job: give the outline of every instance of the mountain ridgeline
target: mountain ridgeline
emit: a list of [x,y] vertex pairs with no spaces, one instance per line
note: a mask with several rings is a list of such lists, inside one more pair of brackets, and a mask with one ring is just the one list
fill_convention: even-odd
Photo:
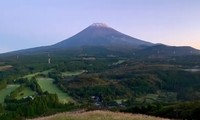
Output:
[[[104,54],[113,54],[117,52],[121,52],[126,53],[129,55],[133,53],[134,54],[136,54],[140,56],[178,56],[191,55],[195,55],[200,54],[200,50],[198,50],[188,46],[181,47],[169,46],[162,44],[156,44],[142,40],[129,36],[118,31],[102,23],[94,23],[75,35],[69,38],[55,44],[49,46],[45,46],[34,48],[27,49],[6,53],[3,55],[28,54],[34,54],[50,52],[61,52],[61,53],[69,51],[72,52],[76,51],[76,52],[84,54],[88,54],[87,51],[91,52],[92,50],[94,55],[95,54],[104,51]],[[84,51],[85,53],[82,52]]]
[[[138,113],[175,119],[189,119],[200,120],[200,51],[188,46],[169,46],[162,44],[156,44],[137,39],[119,32],[104,24],[96,22],[77,34],[67,39],[52,45],[16,51],[8,53],[0,54],[0,120],[19,120],[43,116],[60,112],[80,110],[96,110],[101,109],[133,113]],[[66,119],[61,117],[57,119]]]
[[56,44],[51,46],[51,47],[56,48],[71,48],[76,47],[91,46],[95,46],[114,47],[118,47],[125,48],[128,46],[132,48],[138,48],[144,46],[149,46],[153,45],[152,43],[140,40],[129,36],[119,32],[110,27],[107,26],[107,25],[100,23],[94,23],[82,31],[68,39],[67,39]]

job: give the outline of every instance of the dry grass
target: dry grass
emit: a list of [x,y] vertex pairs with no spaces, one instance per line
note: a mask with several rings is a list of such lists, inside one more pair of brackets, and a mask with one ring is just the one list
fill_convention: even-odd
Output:
[[74,112],[62,113],[46,117],[38,118],[32,120],[167,120],[167,119],[155,117],[145,115],[137,114],[120,113],[118,112],[102,111],[96,110],[98,111],[81,112]]
[[14,67],[10,65],[6,65],[4,66],[0,66],[0,71],[4,71],[9,70]]

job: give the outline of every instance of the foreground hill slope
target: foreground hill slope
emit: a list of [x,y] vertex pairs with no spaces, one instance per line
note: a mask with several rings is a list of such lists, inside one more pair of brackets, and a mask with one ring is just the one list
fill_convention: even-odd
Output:
[[39,118],[33,119],[31,120],[169,120],[167,119],[161,118],[144,115],[138,114],[119,113],[119,112],[102,111],[97,111],[99,110],[95,111],[83,112],[82,113],[78,112],[74,112],[62,113],[51,116]]

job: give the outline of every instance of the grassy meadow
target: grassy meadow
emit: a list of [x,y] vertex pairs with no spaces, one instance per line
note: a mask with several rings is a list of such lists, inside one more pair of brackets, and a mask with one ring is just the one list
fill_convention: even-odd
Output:
[[79,71],[72,72],[66,71],[67,72],[62,72],[62,76],[64,77],[75,76],[79,75],[85,72],[85,70],[81,70]]
[[118,60],[117,62],[113,63],[113,65],[117,65],[121,64],[125,62],[125,60]]
[[47,74],[53,70],[54,69],[49,69],[51,70],[47,70],[40,72],[38,72],[30,74],[24,76],[23,78],[25,78],[29,80],[36,76],[40,74],[47,75],[49,75]]
[[0,103],[4,103],[4,100],[7,95],[10,95],[11,92],[15,90],[15,89],[19,87],[19,85],[13,85],[15,84],[11,85],[7,85],[7,87],[1,90],[0,91]]
[[29,74],[23,77],[24,78],[28,79],[29,80],[38,75],[39,75],[39,72],[36,73],[30,74]]
[[17,94],[16,99],[20,99],[27,96],[32,96],[36,94],[37,93],[33,91],[28,87],[24,87],[22,91],[21,91]]
[[79,113],[81,112],[62,113],[51,116],[39,118],[33,119],[34,120],[167,120],[167,119],[155,117],[145,115],[137,114],[120,113],[118,112],[102,111],[90,111],[88,112],[83,112]]
[[50,78],[37,78],[38,83],[43,91],[49,91],[47,92],[57,94],[60,101],[60,102],[65,103],[66,103],[72,100],[68,95],[68,94],[59,89],[54,83],[53,85],[54,80]]

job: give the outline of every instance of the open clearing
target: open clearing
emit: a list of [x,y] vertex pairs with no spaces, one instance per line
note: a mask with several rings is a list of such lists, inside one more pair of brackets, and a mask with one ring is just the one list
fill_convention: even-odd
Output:
[[39,71],[38,73],[29,74],[23,77],[24,78],[28,79],[29,80],[30,80],[34,77],[38,75],[39,75]]
[[64,103],[68,103],[69,101],[73,101],[72,100],[68,95],[68,94],[59,89],[54,83],[53,85],[53,82],[54,80],[50,78],[37,78],[38,83],[43,91],[48,91],[50,93],[57,94],[60,101],[60,102]]
[[22,91],[17,94],[16,99],[20,99],[27,96],[32,96],[36,94],[37,93],[33,91],[28,87],[24,87]]
[[136,98],[137,101],[143,103],[143,102],[152,103],[156,101],[157,101],[158,97],[158,95],[156,94],[147,94],[147,95]]
[[63,72],[62,75],[63,77],[76,76],[81,74],[87,71],[83,70],[80,70],[80,71],[71,72],[69,71]]
[[46,117],[38,118],[32,120],[169,120],[167,119],[161,118],[149,116],[146,115],[136,114],[122,113],[118,112],[102,111],[90,111],[88,112],[81,112],[83,113],[78,112],[74,112],[62,113]]
[[9,94],[16,89],[16,88],[20,86],[21,85],[7,85],[7,87],[1,90],[0,93],[0,103],[4,103],[4,100],[7,95],[11,95]]
[[125,60],[120,60],[116,62],[111,65],[117,65],[121,64],[125,62]]
[[38,72],[31,74],[26,75],[22,78],[28,78],[26,79],[30,80],[34,77],[35,77],[40,74],[47,75],[49,75],[47,74],[53,70],[54,69],[49,69],[51,70],[47,70],[40,72]]
[[158,91],[157,94],[147,94],[143,96],[140,96],[136,98],[136,101],[141,103],[145,102],[146,103],[152,103],[166,101],[164,102],[177,101],[177,93],[173,92],[164,92]]
[[10,65],[6,65],[4,66],[0,66],[0,71],[5,71],[10,69],[14,67]]

